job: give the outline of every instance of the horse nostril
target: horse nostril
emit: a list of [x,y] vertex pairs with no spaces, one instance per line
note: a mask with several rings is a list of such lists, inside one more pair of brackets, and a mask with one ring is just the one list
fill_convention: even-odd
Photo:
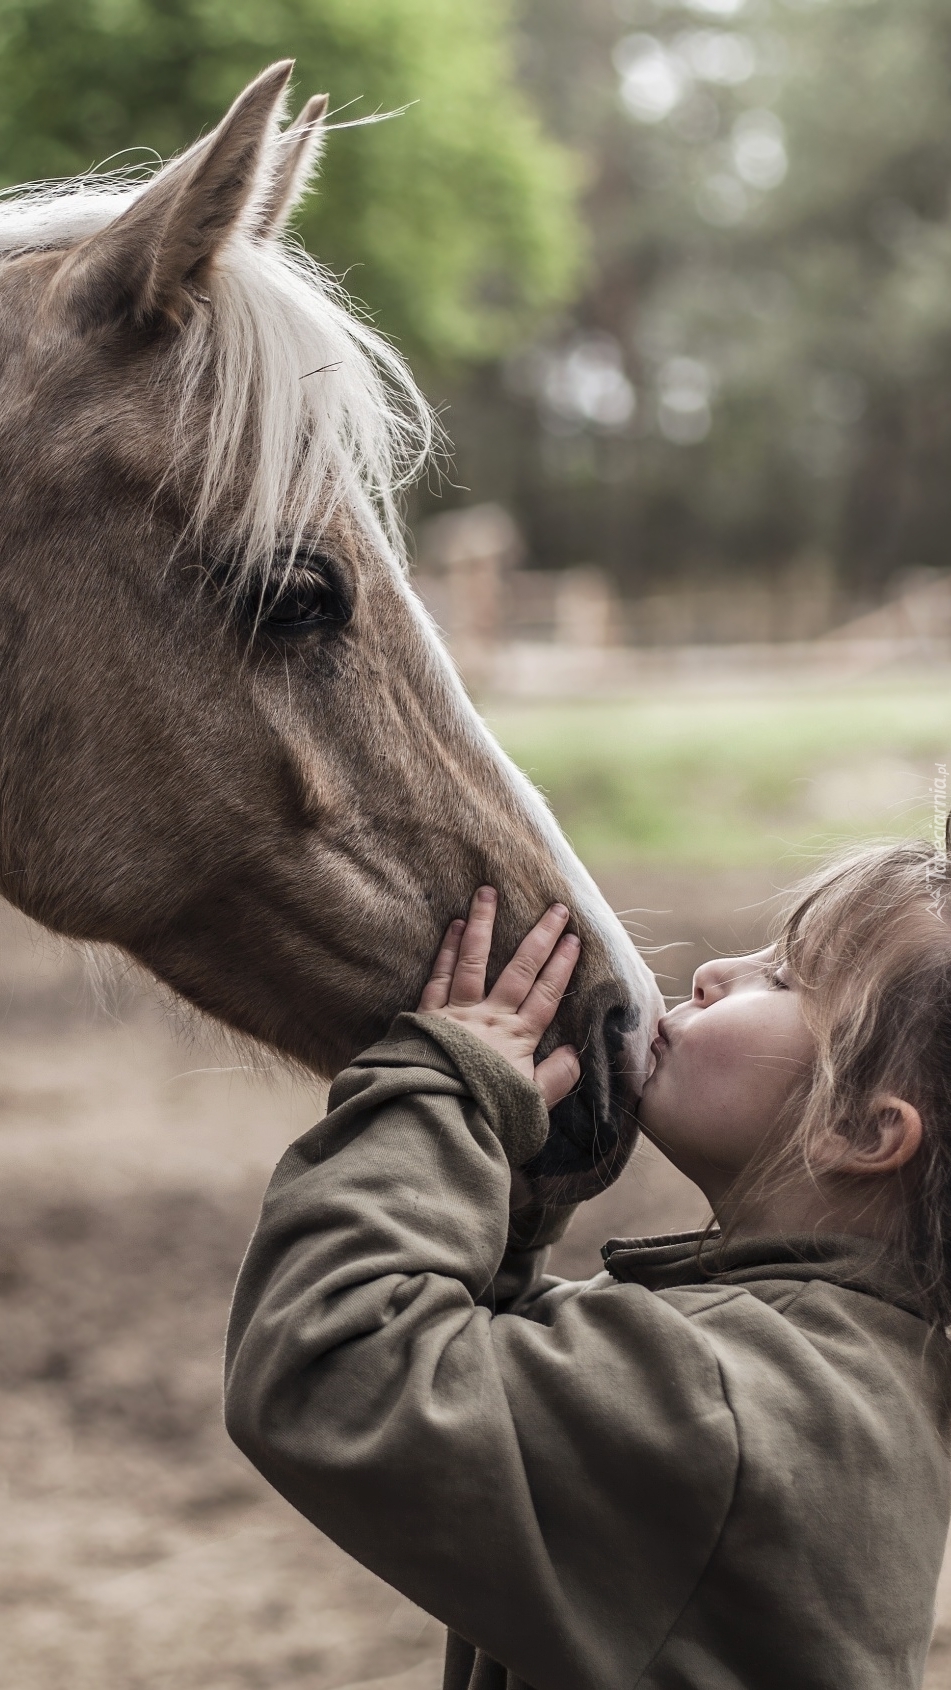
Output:
[[640,1022],[637,1006],[616,1005],[607,1010],[591,1013],[595,1034],[583,1053],[584,1071],[580,1084],[550,1111],[550,1137],[525,1170],[536,1194],[551,1203],[575,1202],[597,1194],[618,1177],[637,1139],[637,1124],[623,1094],[623,1078],[629,1057],[627,1041]]
[[627,1035],[636,1029],[639,1021],[639,1014],[634,1008],[618,1006],[608,1010],[603,1018],[603,1038],[610,1068],[618,1067],[624,1055],[624,1042]]

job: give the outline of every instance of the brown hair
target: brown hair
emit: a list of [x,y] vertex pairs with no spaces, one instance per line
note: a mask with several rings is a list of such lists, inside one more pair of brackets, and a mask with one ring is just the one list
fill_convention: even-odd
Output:
[[812,1168],[814,1147],[831,1131],[858,1145],[869,1128],[874,1097],[883,1092],[899,1096],[918,1108],[925,1130],[921,1148],[901,1176],[905,1196],[888,1242],[899,1254],[934,1324],[951,1325],[951,931],[946,904],[951,888],[948,854],[922,841],[860,849],[824,868],[799,888],[777,934],[777,960],[793,977],[802,994],[803,1014],[816,1039],[816,1064],[790,1104],[793,1131],[782,1133],[783,1145],[767,1151],[752,1179],[761,1190],[803,1164]]

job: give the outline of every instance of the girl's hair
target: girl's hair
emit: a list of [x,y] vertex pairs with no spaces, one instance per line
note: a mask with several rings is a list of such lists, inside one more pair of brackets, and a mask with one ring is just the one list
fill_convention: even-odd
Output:
[[874,1098],[881,1093],[896,1095],[917,1107],[925,1129],[921,1149],[900,1174],[905,1201],[897,1209],[890,1243],[916,1286],[927,1316],[937,1325],[951,1326],[951,929],[945,904],[951,892],[949,855],[922,841],[858,850],[821,871],[801,886],[777,933],[777,960],[793,977],[802,994],[803,1015],[816,1040],[815,1066],[790,1103],[792,1131],[781,1132],[782,1148],[769,1150],[751,1176],[754,1187],[774,1190],[794,1167],[814,1167],[813,1149],[832,1130],[858,1146],[870,1132]]

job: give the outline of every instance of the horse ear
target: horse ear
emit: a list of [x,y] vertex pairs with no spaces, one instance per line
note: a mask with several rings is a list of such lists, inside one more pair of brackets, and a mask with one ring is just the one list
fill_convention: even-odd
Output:
[[309,99],[298,116],[283,132],[274,144],[272,152],[272,181],[261,201],[254,232],[262,238],[278,234],[306,189],[308,179],[320,155],[324,138],[323,122],[330,101],[328,94],[318,94]]
[[274,143],[274,118],[293,68],[293,60],[276,62],[243,91],[215,130],[158,174],[125,213],[72,251],[57,275],[56,290],[68,313],[87,328],[128,314],[141,321],[162,313],[179,320],[185,284],[199,284],[256,194],[265,151]]

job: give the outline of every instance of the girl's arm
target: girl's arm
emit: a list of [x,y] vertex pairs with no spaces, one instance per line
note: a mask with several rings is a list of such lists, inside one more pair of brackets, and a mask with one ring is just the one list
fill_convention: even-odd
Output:
[[602,1279],[548,1291],[529,1319],[479,1306],[502,1263],[508,1229],[511,1165],[539,1146],[547,1115],[531,1079],[459,1024],[427,1016],[399,1018],[390,1036],[336,1080],[327,1118],[289,1150],[274,1176],[237,1289],[228,1343],[226,1412],[230,1433],[276,1488],[348,1552],[539,1690],[612,1690],[635,1682],[681,1610],[712,1552],[732,1498],[737,1464],[736,1435],[713,1353],[701,1332],[664,1299]]

